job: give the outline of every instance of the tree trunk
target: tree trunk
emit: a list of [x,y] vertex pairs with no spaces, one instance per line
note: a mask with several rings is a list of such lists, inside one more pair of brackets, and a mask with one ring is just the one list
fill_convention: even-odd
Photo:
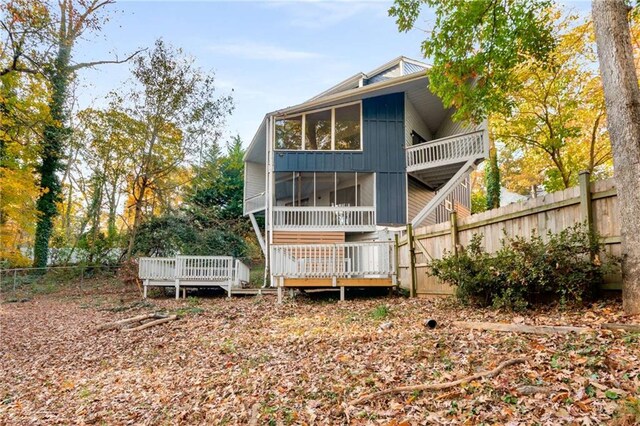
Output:
[[640,214],[640,92],[633,59],[630,30],[628,19],[629,8],[623,0],[593,0],[592,11],[595,28],[597,49],[606,103],[608,128],[611,140],[614,164],[614,174],[617,188],[620,210],[623,259],[622,264],[623,288],[623,307],[628,314],[640,314],[640,222],[638,218]]
[[57,205],[60,194],[61,187],[57,172],[63,169],[62,158],[63,143],[68,134],[66,123],[67,117],[65,107],[69,82],[71,75],[69,68],[71,47],[64,42],[60,44],[56,60],[50,78],[52,89],[51,99],[49,103],[50,112],[53,123],[45,125],[42,145],[41,162],[38,168],[40,176],[40,186],[44,191],[36,203],[39,216],[36,228],[34,248],[34,267],[45,267],[48,262],[48,250],[53,228],[53,218],[58,214]]

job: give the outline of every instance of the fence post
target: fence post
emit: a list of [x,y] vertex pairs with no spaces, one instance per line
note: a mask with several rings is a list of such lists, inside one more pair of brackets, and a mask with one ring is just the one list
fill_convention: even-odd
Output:
[[16,288],[17,272],[18,271],[14,269],[13,280],[13,292],[15,298]]
[[395,278],[393,284],[398,286],[400,274],[399,257],[399,237],[397,232],[395,235],[394,259]]
[[414,242],[413,229],[411,224],[407,224],[407,238],[409,250],[410,258],[410,266],[409,270],[410,278],[410,297],[416,297],[416,284],[417,278],[415,249]]
[[451,236],[452,252],[457,255],[459,242],[458,234],[457,215],[456,211],[452,211],[450,214]]
[[82,265],[81,268],[81,273],[80,288],[81,292],[83,292],[84,274],[84,265]]
[[593,219],[592,200],[590,184],[590,171],[581,171],[579,174],[580,202],[581,215],[582,221],[586,223],[590,231],[593,229]]
[[[595,230],[593,218],[592,197],[590,183],[590,172],[585,170],[579,173],[580,204],[581,216],[582,221],[586,223],[588,232],[591,233]],[[593,262],[596,254],[594,250],[590,250],[590,258]]]

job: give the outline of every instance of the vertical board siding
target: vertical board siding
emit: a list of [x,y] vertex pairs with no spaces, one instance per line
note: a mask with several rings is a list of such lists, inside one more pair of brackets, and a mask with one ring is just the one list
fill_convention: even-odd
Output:
[[[502,247],[501,241],[505,235],[512,237],[518,236],[528,238],[535,234],[545,237],[549,233],[556,234],[565,229],[584,222],[579,199],[580,191],[579,187],[574,187],[521,203],[516,203],[500,208],[458,219],[458,237],[460,246],[467,246],[475,233],[483,236],[483,244],[487,252],[495,252]],[[452,250],[451,241],[451,226],[449,222],[415,229],[417,274],[417,292],[424,295],[451,294],[454,289],[429,275],[427,265],[431,259],[439,259]],[[592,183],[590,187],[592,192],[593,226],[605,242],[604,255],[621,256],[619,210],[613,178]],[[408,264],[408,243],[401,244],[399,255],[401,267],[398,275],[404,288],[409,286]],[[605,281],[610,284],[621,283],[621,277],[617,275],[605,276]]]
[[376,172],[377,224],[406,224],[406,168],[404,148],[405,139],[404,122],[404,92],[363,99],[362,112],[363,148],[361,152],[351,152],[329,151],[325,152],[297,151],[275,151],[274,166],[276,172]]
[[365,152],[369,159],[370,165],[376,173],[376,218],[378,224],[406,224],[406,168],[404,146],[404,93],[397,93],[368,99],[363,102],[363,112]]

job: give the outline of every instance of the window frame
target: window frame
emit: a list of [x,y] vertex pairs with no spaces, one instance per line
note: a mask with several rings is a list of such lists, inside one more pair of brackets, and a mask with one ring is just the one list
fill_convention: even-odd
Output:
[[[301,112],[302,113],[291,114],[275,117],[275,121],[290,119],[296,117],[301,117],[301,126],[302,130],[301,135],[302,139],[301,144],[301,149],[297,149],[277,148],[277,141],[275,136],[276,132],[275,125],[273,131],[273,149],[277,152],[313,152],[317,153],[336,152],[363,152],[363,113],[362,100],[352,102]],[[359,123],[360,133],[360,149],[335,149],[336,138],[335,125],[336,109],[346,107],[359,104],[360,119]],[[331,110],[331,149],[307,149],[306,144],[306,115],[324,111]]]

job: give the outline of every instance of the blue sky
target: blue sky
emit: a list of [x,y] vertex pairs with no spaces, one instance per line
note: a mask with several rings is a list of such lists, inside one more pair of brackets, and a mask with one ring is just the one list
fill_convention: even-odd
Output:
[[[232,93],[235,103],[235,112],[227,119],[226,138],[237,132],[248,145],[265,113],[301,102],[359,71],[366,72],[400,55],[421,59],[420,44],[433,21],[433,16],[425,12],[418,23],[419,29],[399,34],[394,21],[386,14],[393,1],[299,1],[121,1],[111,7],[110,18],[99,34],[91,35],[77,45],[76,60],[92,60],[125,56],[138,48],[152,46],[155,39],[160,37],[194,57],[201,68],[215,72],[218,87],[222,93]],[[129,65],[104,65],[96,69],[80,71],[79,107],[104,105],[106,94],[119,88],[129,77]],[[577,3],[579,9],[589,3]]]
[[[386,15],[391,1],[348,2],[292,1],[226,1],[185,2],[181,1],[127,1],[118,3],[112,9],[109,21],[98,35],[92,35],[77,45],[76,60],[101,59],[115,55],[122,57],[140,47],[151,46],[158,36],[195,57],[200,67],[215,72],[218,87],[224,94],[232,91],[236,109],[227,121],[227,135],[239,133],[247,145],[265,113],[301,102],[359,71],[368,71],[400,55],[421,59],[420,44],[425,34],[418,30],[404,34],[398,33],[393,19]],[[79,101],[80,107],[104,105],[104,96],[110,91],[117,90],[129,76],[129,65],[104,65],[94,70],[83,70],[80,76]]]

